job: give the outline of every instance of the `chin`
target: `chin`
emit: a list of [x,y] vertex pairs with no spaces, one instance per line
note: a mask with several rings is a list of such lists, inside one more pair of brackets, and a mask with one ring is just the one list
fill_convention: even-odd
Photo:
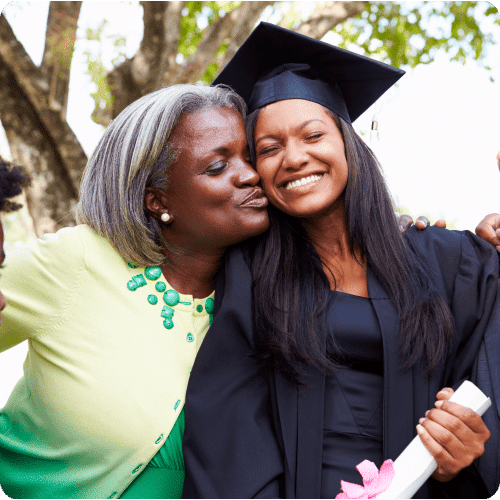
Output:
[[240,243],[246,240],[262,234],[268,229],[269,225],[269,219],[266,211],[265,215],[261,215],[260,220],[255,220],[255,223],[249,224],[248,217],[240,226],[242,230],[238,239],[235,243]]

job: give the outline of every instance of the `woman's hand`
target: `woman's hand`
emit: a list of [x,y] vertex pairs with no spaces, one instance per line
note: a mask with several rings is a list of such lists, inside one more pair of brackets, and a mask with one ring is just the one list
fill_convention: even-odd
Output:
[[483,219],[476,228],[475,231],[478,236],[495,247],[498,253],[500,253],[500,214],[493,213],[486,216]]
[[[413,220],[411,216],[406,214],[402,214],[398,219],[398,223],[400,230],[404,233],[407,229],[413,225]],[[430,223],[429,219],[424,216],[419,216],[416,221],[415,225],[418,229],[422,230],[431,224]],[[443,228],[446,228],[446,221],[443,219],[438,219],[434,225],[435,226]]]
[[437,461],[438,467],[431,477],[442,482],[451,480],[464,468],[470,465],[473,461],[484,453],[484,445],[490,437],[490,433],[480,416],[475,412],[461,405],[448,401],[454,391],[450,388],[443,388],[437,395],[436,407],[427,411],[424,418],[420,419],[417,431],[424,445]]

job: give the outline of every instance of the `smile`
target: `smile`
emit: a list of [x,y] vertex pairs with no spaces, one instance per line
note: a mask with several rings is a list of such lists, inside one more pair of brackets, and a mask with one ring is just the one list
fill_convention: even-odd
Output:
[[322,178],[324,174],[320,174],[322,175],[313,175],[300,179],[286,183],[284,187],[288,190],[309,184],[315,182],[319,181]]

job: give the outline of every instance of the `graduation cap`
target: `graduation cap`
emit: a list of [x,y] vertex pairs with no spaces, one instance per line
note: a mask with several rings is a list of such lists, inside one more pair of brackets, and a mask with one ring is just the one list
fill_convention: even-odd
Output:
[[262,21],[243,44],[213,83],[228,85],[244,98],[250,112],[268,104],[285,99],[303,99],[318,103],[333,111],[350,123],[361,115],[406,72],[380,62]]

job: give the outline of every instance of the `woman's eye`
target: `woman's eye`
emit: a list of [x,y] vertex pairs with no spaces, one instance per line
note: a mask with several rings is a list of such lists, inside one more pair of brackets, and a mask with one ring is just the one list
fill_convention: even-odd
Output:
[[307,139],[318,139],[324,135],[324,134],[319,132],[310,135],[305,138]]
[[261,150],[258,154],[259,155],[264,155],[272,152],[278,149],[276,146],[270,146]]
[[207,168],[206,173],[207,173],[211,175],[215,175],[219,174],[224,171],[227,167],[227,163],[220,161]]

